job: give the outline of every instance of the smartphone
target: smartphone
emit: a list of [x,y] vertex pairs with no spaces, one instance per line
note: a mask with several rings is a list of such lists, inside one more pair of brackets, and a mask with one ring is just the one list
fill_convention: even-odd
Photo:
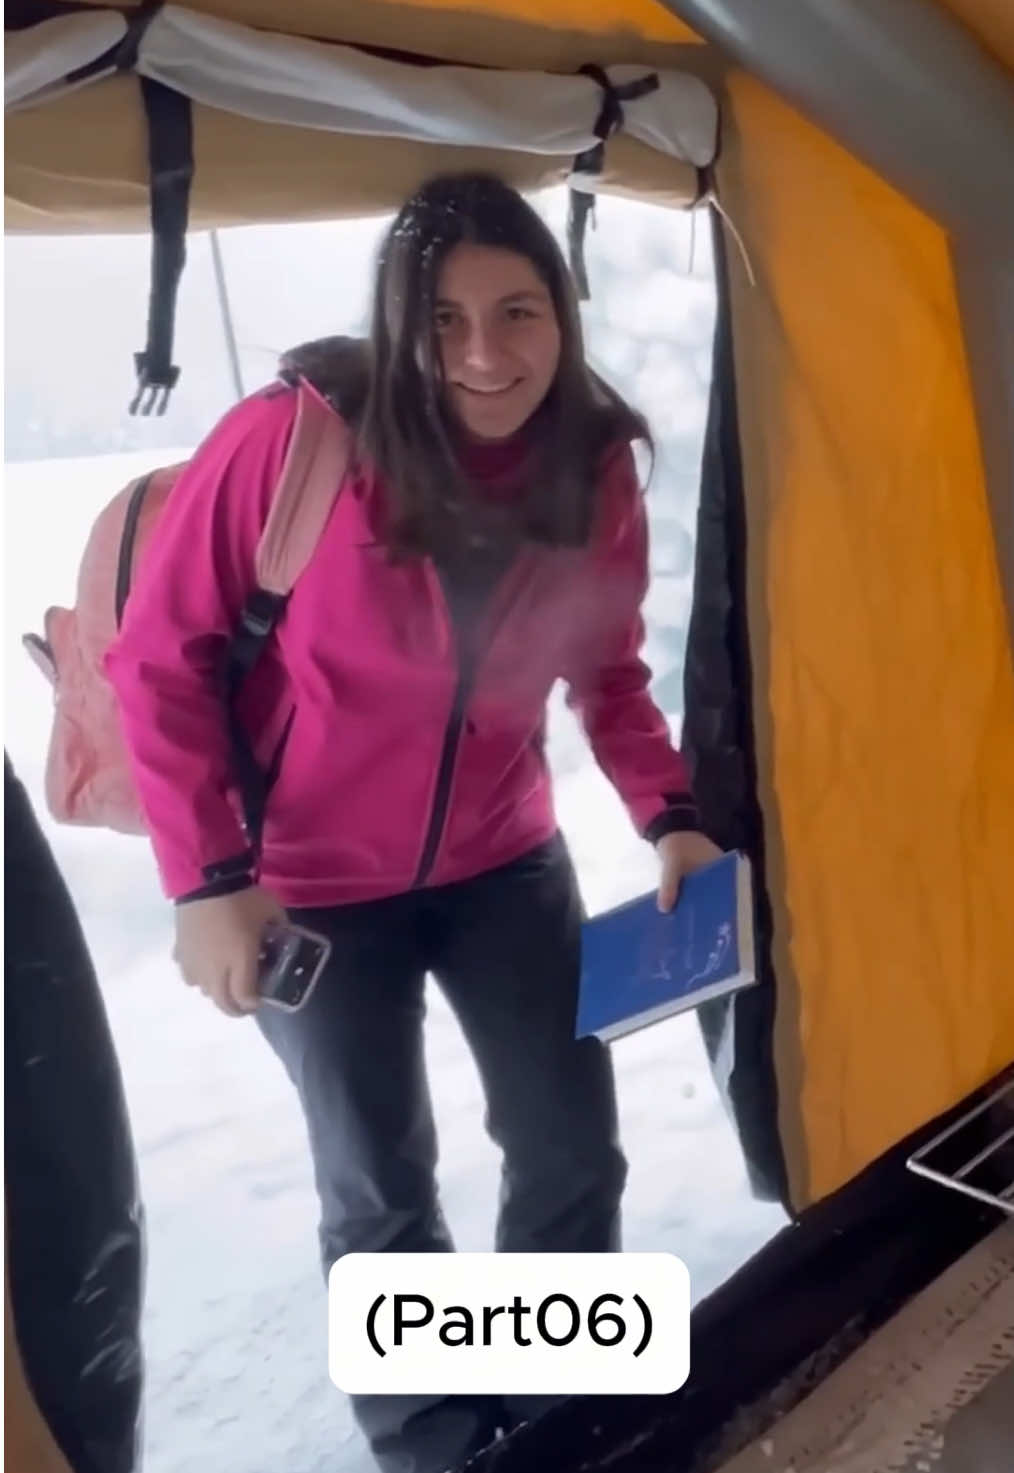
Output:
[[264,1003],[287,1012],[296,1012],[307,1003],[330,957],[331,944],[324,936],[291,924],[272,923],[265,929],[259,960],[258,989]]

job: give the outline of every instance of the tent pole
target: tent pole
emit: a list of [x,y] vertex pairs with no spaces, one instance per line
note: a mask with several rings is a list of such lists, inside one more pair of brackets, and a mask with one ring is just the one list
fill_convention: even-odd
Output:
[[949,231],[962,234],[984,246],[1014,238],[1014,191],[999,184],[1010,172],[1010,142],[1014,127],[1014,96],[1008,72],[949,10],[923,0],[768,0],[660,0],[664,6],[790,102]]
[[211,230],[210,238],[217,293],[222,319],[234,389],[237,400],[244,398],[244,393],[238,349],[233,320],[228,295],[220,243],[217,230]]
[[997,183],[1010,173],[1010,140],[1014,133],[1014,95],[1008,74],[955,16],[923,0],[769,0],[763,7],[752,0],[660,0],[663,5],[769,85],[922,209],[949,233],[1009,626],[1014,640],[1014,436],[1009,409],[1014,382],[1014,270],[1014,191]]

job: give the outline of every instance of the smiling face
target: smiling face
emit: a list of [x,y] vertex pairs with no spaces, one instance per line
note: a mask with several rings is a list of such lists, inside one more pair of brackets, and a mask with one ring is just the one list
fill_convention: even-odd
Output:
[[503,441],[520,429],[543,402],[556,376],[561,354],[561,332],[550,292],[529,258],[512,250],[461,242],[449,252],[442,264],[437,283],[434,321],[447,409],[471,438],[483,441]]
[[496,443],[510,438],[540,410],[525,457],[525,494],[518,512],[523,535],[534,542],[567,547],[586,546],[593,525],[602,453],[608,448],[647,435],[645,423],[587,366],[577,292],[559,244],[544,220],[517,191],[492,174],[467,173],[438,176],[424,183],[399,211],[380,248],[374,291],[367,392],[357,424],[359,448],[377,470],[386,495],[384,538],[393,555],[411,557],[459,547],[472,529],[478,504],[460,438]]

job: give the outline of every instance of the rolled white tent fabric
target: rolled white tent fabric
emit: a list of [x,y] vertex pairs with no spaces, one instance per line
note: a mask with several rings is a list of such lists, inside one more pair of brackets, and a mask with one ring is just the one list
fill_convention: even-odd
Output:
[[69,89],[67,78],[120,45],[128,31],[127,21],[120,12],[102,10],[55,17],[23,30],[5,32],[5,111],[38,103]]
[[165,6],[142,38],[137,71],[207,105],[259,120],[329,131],[387,136],[432,143],[515,148],[545,153],[571,153],[593,145],[597,86],[586,77],[549,78],[539,73],[507,73],[457,66],[420,66],[389,60],[348,47],[262,32],[175,6]]
[[[168,4],[144,23],[132,69],[198,102],[259,121],[339,133],[398,138],[421,143],[505,149],[547,156],[578,156],[602,141],[597,127],[607,93],[593,77],[396,61],[351,47],[261,31]],[[649,79],[652,89],[620,103],[613,125],[666,155],[702,168],[713,160],[717,142],[718,107],[706,84],[688,73],[626,65],[602,69],[609,83],[620,90]],[[129,29],[120,13],[104,11],[47,22],[15,34],[8,41],[7,105],[37,102],[66,89],[68,73],[111,54]]]
[[[259,120],[348,133],[399,137],[419,142],[505,148],[542,154],[578,154],[599,142],[595,127],[602,106],[602,88],[590,77],[407,63],[384,58],[353,48],[264,33],[176,6],[167,6],[154,18],[141,41],[137,70],[201,102]],[[665,154],[702,166],[712,161],[717,135],[717,104],[706,86],[690,74],[660,71],[656,90],[622,104],[624,129]],[[610,81],[619,87],[652,75],[650,68],[627,65],[604,69]]]

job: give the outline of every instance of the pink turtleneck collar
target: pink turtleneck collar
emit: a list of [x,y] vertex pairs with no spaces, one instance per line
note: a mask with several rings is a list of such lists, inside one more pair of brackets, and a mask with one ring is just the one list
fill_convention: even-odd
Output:
[[469,480],[493,500],[512,499],[524,488],[524,473],[531,454],[533,439],[530,427],[526,425],[506,440],[491,442],[460,438],[456,447],[459,462]]

